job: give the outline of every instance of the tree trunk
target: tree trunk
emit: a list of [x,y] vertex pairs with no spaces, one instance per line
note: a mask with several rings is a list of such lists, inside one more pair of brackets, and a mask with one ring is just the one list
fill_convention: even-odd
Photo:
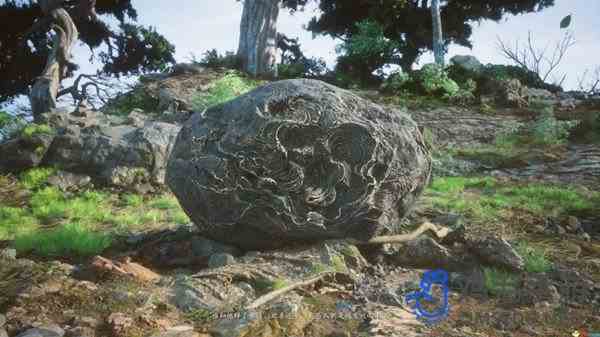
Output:
[[441,17],[440,10],[440,0],[432,0],[431,10],[432,14],[433,28],[433,49],[436,63],[441,66],[444,66],[444,49],[443,38]]
[[71,58],[71,49],[74,42],[78,37],[78,32],[76,27],[67,11],[59,7],[60,1],[53,1],[39,1],[43,13],[51,18],[52,28],[55,32],[53,40],[53,48],[49,56],[44,70],[41,75],[37,78],[30,92],[30,101],[34,120],[38,120],[41,115],[48,112],[56,107],[56,100],[61,80],[65,77],[67,71],[67,67]]
[[276,55],[277,49],[276,43],[277,35],[276,25],[279,12],[279,0],[245,0],[240,27],[240,37],[238,55],[241,60],[243,69],[251,75],[259,77],[277,77]]

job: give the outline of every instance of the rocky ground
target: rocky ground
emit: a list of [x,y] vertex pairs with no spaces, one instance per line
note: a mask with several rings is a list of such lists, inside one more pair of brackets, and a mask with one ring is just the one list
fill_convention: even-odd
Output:
[[[265,252],[244,251],[201,237],[193,225],[173,225],[168,219],[150,229],[139,229],[123,234],[99,256],[77,258],[16,252],[7,240],[0,245],[0,336],[86,337],[91,336],[200,336],[204,337],[305,336],[568,336],[578,327],[600,332],[600,146],[586,140],[586,128],[573,135],[567,144],[553,145],[518,144],[507,152],[497,145],[498,136],[531,119],[530,111],[510,108],[489,116],[474,108],[447,107],[405,108],[424,129],[435,152],[437,177],[419,202],[412,216],[393,231],[406,232],[427,221],[453,230],[446,238],[425,236],[404,244],[357,246],[340,240]],[[442,267],[450,272],[449,315],[436,325],[429,325],[417,319],[405,297],[417,289],[424,270]],[[135,191],[155,193],[162,176],[164,147],[152,148],[146,139],[156,137],[155,128],[172,131],[166,120],[147,123],[136,114],[128,116],[127,128],[142,127],[135,148],[118,148],[111,153],[123,153],[146,170]],[[79,125],[85,135],[79,143],[96,143],[95,135],[111,133],[102,127],[89,128]],[[105,180],[116,180],[118,167],[106,159],[107,165],[96,175]],[[85,154],[55,151],[49,158],[68,157],[73,166],[86,160]],[[168,87],[160,93],[163,107],[187,98],[170,99]],[[570,118],[590,113],[589,107],[568,111]],[[0,200],[15,199],[14,189],[3,189]],[[101,117],[91,112],[85,120],[99,125]],[[158,166],[148,165],[137,153],[148,154]],[[263,303],[264,297],[279,291],[281,295]],[[564,189],[531,189],[536,184]],[[521,204],[531,199],[531,208]],[[373,98],[373,93],[359,93]],[[132,180],[121,184],[131,186]]]

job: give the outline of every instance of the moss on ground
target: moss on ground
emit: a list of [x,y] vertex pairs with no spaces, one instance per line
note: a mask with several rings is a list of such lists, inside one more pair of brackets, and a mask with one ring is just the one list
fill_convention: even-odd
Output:
[[213,83],[211,88],[205,93],[197,93],[192,99],[192,106],[195,111],[200,111],[213,106],[224,103],[250,91],[260,85],[262,82],[248,78],[236,71],[230,71],[224,76]]

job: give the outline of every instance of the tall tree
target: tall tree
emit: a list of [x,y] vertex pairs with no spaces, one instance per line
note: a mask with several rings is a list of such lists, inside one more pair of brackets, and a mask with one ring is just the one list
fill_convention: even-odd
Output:
[[[321,0],[319,5],[321,15],[312,19],[308,26],[309,30],[315,33],[325,34],[346,40],[358,31],[356,23],[368,19],[377,21],[384,29],[385,35],[388,39],[396,41],[400,44],[398,57],[392,58],[393,62],[398,63],[405,71],[409,71],[421,54],[428,50],[433,50],[433,26],[430,0]],[[470,39],[472,32],[472,24],[484,20],[500,21],[506,15],[540,11],[554,5],[554,0],[448,0],[440,5],[441,20],[444,24],[444,46],[454,43],[468,47],[473,47]]]
[[[136,20],[137,14],[130,0],[0,0],[0,103],[7,103],[16,96],[30,93],[34,117],[52,108],[55,104],[61,88],[60,84],[62,80],[73,75],[78,66],[71,62],[71,49],[76,40],[80,40],[93,51],[102,45],[106,47],[98,56],[103,65],[101,73],[114,76],[133,75],[148,71],[164,70],[167,65],[174,62],[174,46],[152,28],[147,28],[128,22]],[[100,18],[109,16],[115,17],[118,23],[117,27],[109,25]],[[51,30],[55,34],[47,34]]]
[[440,8],[440,0],[432,0],[431,10],[432,14],[433,42],[433,48],[436,65],[444,66],[444,50],[443,33],[441,17]]
[[238,51],[238,56],[241,60],[242,68],[251,75],[261,77],[277,77],[277,72],[276,58],[277,50],[277,31],[276,27],[281,5],[286,7],[293,11],[306,4],[310,0],[244,0],[243,11],[240,26],[240,37]]

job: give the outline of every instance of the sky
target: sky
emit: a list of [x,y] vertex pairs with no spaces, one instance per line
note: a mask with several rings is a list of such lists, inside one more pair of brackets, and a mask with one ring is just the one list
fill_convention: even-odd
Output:
[[[523,41],[527,38],[528,32],[532,33],[539,48],[553,45],[566,32],[559,27],[561,19],[568,14],[573,14],[573,20],[569,29],[575,34],[576,45],[570,49],[556,75],[567,74],[565,85],[566,89],[576,89],[579,79],[586,69],[592,70],[600,64],[600,0],[555,0],[556,5],[539,13],[505,17],[501,22],[485,21],[474,24],[473,49],[455,46],[450,47],[447,59],[455,55],[474,55],[483,63],[507,64],[511,63],[503,57],[497,47],[497,36],[508,42]],[[176,59],[180,62],[190,61],[192,54],[199,58],[208,50],[216,49],[222,52],[236,50],[239,36],[239,25],[242,9],[242,3],[235,0],[179,0],[175,6],[172,1],[158,0],[133,0],[134,7],[138,10],[138,22],[145,25],[152,25],[176,46]],[[278,25],[279,31],[291,37],[298,37],[306,55],[324,58],[330,67],[334,65],[336,56],[335,47],[339,42],[328,37],[320,36],[314,37],[302,27],[314,16],[318,14],[315,5],[303,11],[292,14],[282,9]],[[90,65],[88,61],[90,54],[89,49],[78,45],[75,50],[75,61],[81,65],[83,72],[93,73],[98,65]],[[433,58],[429,53],[420,60],[420,65],[431,62]]]

